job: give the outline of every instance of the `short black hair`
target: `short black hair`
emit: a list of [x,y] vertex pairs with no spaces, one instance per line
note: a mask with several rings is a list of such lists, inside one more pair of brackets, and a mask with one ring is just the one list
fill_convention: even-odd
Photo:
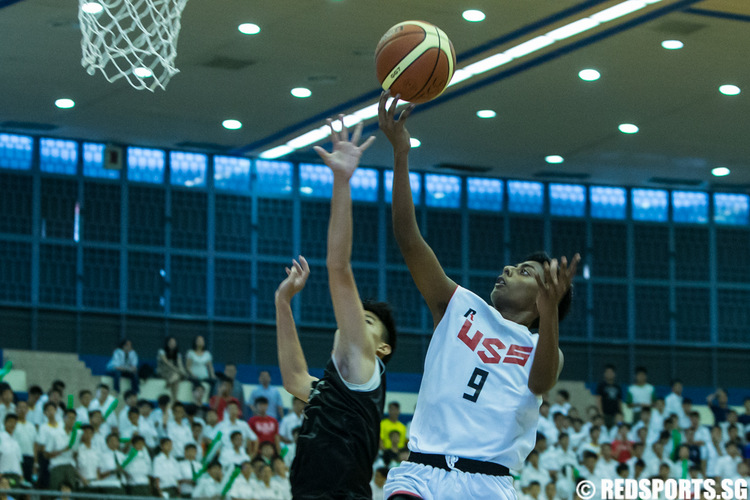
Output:
[[139,408],[144,406],[148,406],[149,408],[153,409],[153,405],[150,401],[145,399],[142,399],[137,402],[137,405]]
[[196,450],[197,452],[197,448],[196,444],[192,443],[189,443],[184,446],[184,452],[185,452],[190,448],[192,448]]
[[561,389],[562,390],[558,390],[558,394],[564,398],[564,399],[569,400],[570,398],[570,394],[567,390]]
[[163,394],[158,397],[157,402],[159,406],[164,406],[169,404],[171,400],[170,396],[165,394]]
[[9,413],[5,415],[4,423],[6,423],[10,420],[14,420],[18,421],[18,416],[14,413]]
[[138,393],[132,390],[129,390],[125,392],[123,400],[124,399],[128,399],[130,397],[139,395],[138,394]]
[[397,344],[397,333],[392,308],[389,303],[370,300],[364,300],[362,303],[364,310],[373,313],[384,324],[386,336],[382,340],[391,347],[391,352],[382,358],[383,363],[387,365],[395,352]]
[[81,398],[86,394],[91,394],[91,391],[87,389],[86,389],[79,391],[79,398]]
[[395,406],[395,407],[400,409],[400,405],[399,402],[395,401],[393,401],[388,404],[389,409],[391,406]]
[[28,394],[33,395],[41,396],[43,393],[43,391],[41,387],[37,385],[34,385],[29,388],[28,393]]
[[83,424],[80,429],[83,431],[88,430],[94,431],[94,429],[92,425],[90,424]]
[[635,372],[636,374],[641,373],[647,374],[648,372],[645,366],[639,366],[637,368],[636,366]]
[[604,370],[610,369],[614,371],[616,371],[616,366],[610,363],[604,366]]
[[44,404],[43,408],[43,411],[46,412],[46,409],[50,406],[57,408],[57,406],[54,402],[50,401],[48,401]]
[[[560,322],[566,317],[569,312],[573,295],[573,282],[564,296],[560,300],[558,304],[558,322]],[[551,258],[545,251],[537,251],[527,256],[523,261],[531,261],[540,263],[543,267],[545,263],[551,263]],[[535,329],[539,328],[539,316],[529,326],[530,329]]]
[[132,437],[131,441],[131,445],[133,445],[133,446],[139,442],[144,442],[145,444],[145,440],[143,436],[136,434]]
[[269,399],[264,396],[260,396],[255,399],[255,405],[263,403],[265,404],[269,404]]

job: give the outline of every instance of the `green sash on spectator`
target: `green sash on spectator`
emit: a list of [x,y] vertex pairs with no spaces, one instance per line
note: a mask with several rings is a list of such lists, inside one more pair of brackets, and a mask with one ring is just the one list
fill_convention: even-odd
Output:
[[10,360],[8,361],[7,361],[2,369],[0,369],[0,381],[2,381],[5,376],[11,371],[12,367],[12,361]]
[[231,488],[234,482],[240,473],[241,469],[239,466],[236,466],[230,477],[221,494],[222,497],[226,496]]
[[123,469],[129,465],[134,459],[137,455],[139,451],[134,448],[132,448],[124,461],[121,466]]
[[671,458],[675,462],[677,458],[678,449],[681,442],[681,432],[676,429],[672,429],[672,438],[673,448]]
[[119,403],[118,399],[114,399],[114,400],[107,409],[102,419],[106,422],[107,419],[116,408]]
[[202,461],[205,470],[208,463],[210,462],[211,456],[222,437],[222,433],[223,432],[219,431],[214,438],[210,444]]
[[68,446],[69,449],[72,448],[75,443],[77,432],[80,427],[81,427],[81,423],[77,421],[76,421],[73,426],[70,439]]
[[74,397],[72,394],[67,396],[67,409],[74,409]]

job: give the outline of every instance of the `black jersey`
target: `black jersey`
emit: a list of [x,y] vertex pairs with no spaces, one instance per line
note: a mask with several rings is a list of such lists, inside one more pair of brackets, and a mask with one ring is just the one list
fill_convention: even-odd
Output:
[[310,398],[304,412],[294,460],[291,467],[290,478],[294,499],[325,499],[372,500],[372,494],[369,484],[373,474],[373,465],[379,449],[380,422],[383,415],[386,385],[384,364],[378,360],[381,376],[380,385],[374,391],[360,392],[351,390],[345,385],[331,359],[327,364],[323,377],[313,384]]

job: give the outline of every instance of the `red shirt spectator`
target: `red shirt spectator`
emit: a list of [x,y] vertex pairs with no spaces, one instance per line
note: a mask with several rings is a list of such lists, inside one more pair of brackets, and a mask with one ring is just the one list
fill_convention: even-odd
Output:
[[[217,413],[219,422],[223,420],[224,412],[227,405],[231,402],[237,403],[238,408],[242,408],[240,401],[236,398],[231,396],[232,384],[231,382],[226,380],[221,383],[218,395],[210,397],[209,404],[210,408],[215,410]],[[237,418],[242,418],[241,410]]]
[[267,398],[261,396],[256,399],[256,409],[258,414],[250,418],[248,421],[249,426],[258,437],[258,442],[262,443],[267,441],[272,443],[277,447],[279,438],[278,436],[279,424],[276,419],[266,414],[269,403]]

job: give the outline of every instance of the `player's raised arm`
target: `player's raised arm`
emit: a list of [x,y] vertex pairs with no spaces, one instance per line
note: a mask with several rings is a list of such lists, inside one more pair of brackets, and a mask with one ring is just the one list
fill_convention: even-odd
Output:
[[528,387],[535,394],[540,395],[550,390],[556,383],[563,366],[563,355],[558,345],[559,341],[559,330],[558,307],[560,301],[570,288],[580,260],[580,255],[576,253],[569,268],[567,259],[563,256],[559,265],[557,259],[553,259],[551,263],[544,263],[544,280],[538,274],[534,274],[539,287],[536,304],[539,314],[539,337],[529,378]]
[[409,133],[405,127],[405,122],[415,105],[410,105],[395,119],[395,112],[398,102],[398,95],[393,101],[390,107],[386,108],[387,99],[391,96],[386,90],[381,96],[379,106],[379,124],[381,129],[392,144],[394,151],[394,168],[392,198],[392,222],[395,238],[417,287],[427,303],[432,314],[435,327],[439,323],[456,288],[457,284],[446,275],[434,253],[422,236],[417,223],[409,178],[408,154],[411,147]]
[[307,364],[299,340],[291,308],[291,299],[304,288],[306,282],[310,272],[308,262],[300,255],[298,263],[295,259],[291,268],[286,269],[287,277],[279,286],[275,294],[277,345],[279,363],[284,387],[289,393],[306,402],[308,401],[312,382],[318,380],[309,374]]
[[375,137],[370,137],[358,146],[363,125],[362,121],[357,125],[350,140],[341,114],[339,118],[342,124],[340,133],[335,131],[330,120],[328,120],[333,144],[333,152],[329,153],[316,145],[315,150],[333,172],[334,180],[327,243],[327,264],[330,292],[339,334],[333,353],[342,377],[349,382],[356,384],[364,383],[372,377],[376,355],[374,347],[367,333],[365,313],[358,292],[350,263],[352,246],[353,228],[350,180],[358,165],[362,152],[370,146]]

